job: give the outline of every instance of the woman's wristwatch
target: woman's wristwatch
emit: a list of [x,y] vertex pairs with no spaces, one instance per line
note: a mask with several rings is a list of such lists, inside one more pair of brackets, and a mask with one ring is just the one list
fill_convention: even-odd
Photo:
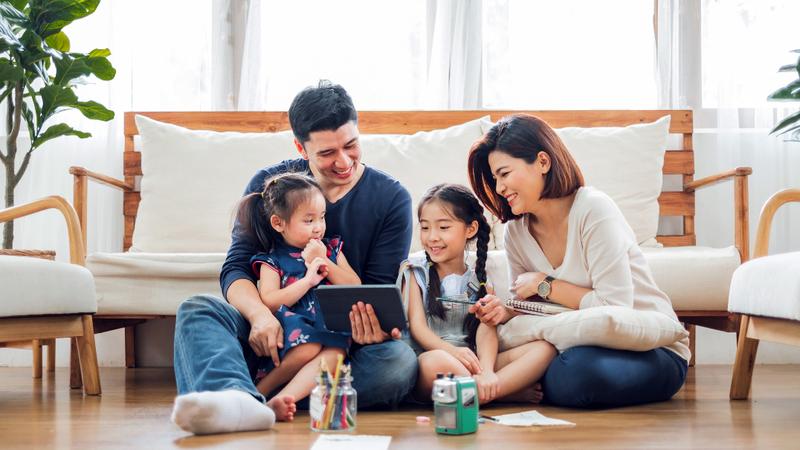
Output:
[[552,282],[556,279],[548,274],[542,281],[540,281],[537,287],[537,295],[543,299],[543,300],[547,300],[551,293],[552,287]]

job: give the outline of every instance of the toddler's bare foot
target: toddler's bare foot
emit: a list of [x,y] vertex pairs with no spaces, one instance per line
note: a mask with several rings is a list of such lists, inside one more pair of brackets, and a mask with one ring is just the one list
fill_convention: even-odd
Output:
[[294,419],[294,415],[296,411],[296,404],[293,396],[289,395],[284,395],[280,396],[275,396],[266,403],[273,410],[278,421],[291,421]]

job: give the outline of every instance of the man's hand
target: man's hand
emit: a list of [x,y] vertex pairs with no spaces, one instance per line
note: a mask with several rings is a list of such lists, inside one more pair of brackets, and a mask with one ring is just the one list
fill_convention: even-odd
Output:
[[504,302],[494,295],[487,295],[474,304],[469,307],[468,312],[473,314],[483,323],[488,325],[495,326],[506,322],[514,316],[513,312],[506,306]]
[[280,360],[278,354],[278,348],[283,348],[283,330],[278,320],[271,314],[264,314],[258,316],[255,320],[251,321],[251,327],[248,341],[257,356],[270,356],[276,368],[280,366]]
[[486,371],[473,376],[477,385],[479,397],[479,402],[482,404],[493,400],[499,395],[499,377],[492,371]]
[[[388,339],[389,335],[381,329],[380,324],[372,306],[359,301],[352,308],[351,312],[349,313],[351,325],[353,341],[359,344],[371,344],[380,343]],[[390,336],[395,339],[400,339],[401,333],[397,328],[393,328]]]
[[529,272],[520,274],[510,287],[510,290],[518,299],[523,300],[533,296],[538,293],[538,286],[540,282],[546,278],[546,274],[541,272]]
[[309,264],[317,258],[327,258],[327,249],[320,239],[311,239],[305,247],[301,253],[301,256],[307,265]]
[[446,351],[464,365],[471,374],[477,374],[481,373],[480,361],[473,351],[466,347],[454,347]]

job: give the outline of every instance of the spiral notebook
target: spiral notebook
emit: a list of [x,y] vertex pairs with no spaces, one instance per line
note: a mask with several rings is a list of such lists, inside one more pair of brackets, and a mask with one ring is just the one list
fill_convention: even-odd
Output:
[[510,299],[505,301],[506,305],[516,311],[527,314],[545,316],[558,314],[564,312],[573,311],[573,309],[554,303],[541,300],[522,300]]

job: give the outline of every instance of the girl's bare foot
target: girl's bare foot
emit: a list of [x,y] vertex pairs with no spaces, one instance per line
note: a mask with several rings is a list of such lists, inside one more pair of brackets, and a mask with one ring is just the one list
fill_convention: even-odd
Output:
[[289,395],[284,395],[280,396],[275,396],[265,403],[273,410],[278,421],[291,421],[294,419],[294,415],[296,411],[296,404],[293,396]]

